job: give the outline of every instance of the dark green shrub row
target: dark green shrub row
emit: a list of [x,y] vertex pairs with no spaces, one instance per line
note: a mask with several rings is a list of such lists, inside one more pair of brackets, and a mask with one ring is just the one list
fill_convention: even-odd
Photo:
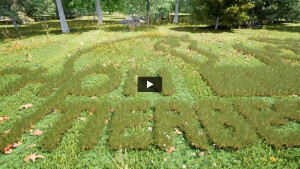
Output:
[[[212,142],[214,142],[218,147],[223,148],[229,148],[227,147],[239,149],[253,144],[257,137],[255,132],[248,122],[235,110],[230,102],[226,102],[223,100],[215,100],[213,101],[201,101],[196,104],[197,119],[201,120],[202,124],[205,128]],[[228,127],[231,131],[226,130]]]
[[285,146],[287,147],[300,146],[300,132],[296,131],[292,132],[280,131],[275,128],[275,125],[285,124],[287,121],[283,115],[270,109],[271,105],[267,103],[262,100],[244,100],[240,99],[240,100],[235,101],[235,105],[242,115],[244,115],[247,119],[257,131],[259,135],[265,139],[268,144],[273,145],[277,147],[281,147]]
[[124,148],[135,149],[145,149],[153,142],[153,138],[151,134],[140,131],[128,136],[124,136],[124,132],[126,128],[136,127],[138,126],[143,127],[147,127],[146,124],[149,120],[148,115],[144,113],[150,109],[150,102],[145,100],[135,100],[131,101],[128,101],[117,105],[116,110],[114,111],[109,130],[110,131],[109,138],[109,144],[112,149],[119,149],[120,147]]

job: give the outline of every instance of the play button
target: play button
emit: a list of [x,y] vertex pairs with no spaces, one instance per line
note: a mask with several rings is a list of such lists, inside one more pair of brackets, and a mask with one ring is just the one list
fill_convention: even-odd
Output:
[[162,92],[162,77],[138,77],[138,92]]
[[152,83],[148,81],[147,82],[147,88],[148,88],[154,85],[152,84],[154,83]]

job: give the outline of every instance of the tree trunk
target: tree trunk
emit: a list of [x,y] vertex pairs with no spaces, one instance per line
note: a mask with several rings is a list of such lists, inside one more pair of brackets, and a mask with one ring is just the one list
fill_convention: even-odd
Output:
[[150,21],[150,4],[149,0],[147,0],[147,26],[149,29]]
[[100,25],[101,24],[103,23],[102,16],[102,10],[100,6],[100,0],[95,0],[96,9],[97,15],[97,21]]
[[179,0],[176,0],[175,13],[175,14],[174,18],[173,23],[178,23],[178,12],[179,4]]
[[219,17],[217,17],[215,26],[215,30],[219,29],[218,28],[219,22]]
[[96,20],[95,17],[95,11],[93,11],[93,20],[95,21]]
[[159,22],[162,18],[162,15],[161,14],[157,14],[157,19]]
[[62,32],[63,33],[68,33],[70,32],[65,16],[63,8],[61,1],[62,0],[56,0],[57,7],[60,19],[61,26]]
[[26,25],[26,23],[25,19],[22,18],[21,21],[22,25]]
[[19,31],[19,29],[17,25],[16,21],[12,13],[11,15],[11,19],[13,23],[14,27],[16,31]]

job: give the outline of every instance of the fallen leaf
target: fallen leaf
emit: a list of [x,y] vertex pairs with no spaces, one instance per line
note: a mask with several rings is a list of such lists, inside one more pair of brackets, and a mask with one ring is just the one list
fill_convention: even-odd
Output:
[[268,160],[265,158],[260,159],[264,162],[266,162]]
[[83,117],[81,117],[77,119],[80,119],[78,120],[84,121],[87,119]]
[[105,124],[108,124],[110,119],[106,119],[105,122]]
[[94,100],[98,97],[94,96],[90,98],[92,98],[92,100]]
[[8,145],[7,147],[5,147],[3,152],[6,154],[8,154],[12,153],[12,149],[11,149],[13,145],[14,144],[12,144]]
[[270,158],[270,160],[273,162],[277,161],[275,160],[277,159],[272,156]]
[[27,164],[29,161],[30,160],[32,160],[33,163],[35,163],[36,158],[45,158],[45,156],[41,155],[35,155],[39,152],[36,152],[32,154],[25,157],[24,160]]
[[12,153],[12,149],[9,149],[3,152],[6,154],[11,154]]
[[12,147],[15,148],[19,147],[22,143],[23,142],[17,142],[19,143],[14,143]]
[[112,66],[116,67],[119,67],[119,64],[116,63]]
[[36,144],[34,144],[29,146],[25,149],[29,149],[32,148],[36,146]]
[[38,136],[43,134],[44,133],[40,130],[36,130],[33,134],[32,132],[31,135]]
[[0,117],[0,121],[5,121],[9,119],[9,117]]
[[176,150],[174,147],[170,147],[167,152],[167,153],[171,153]]
[[95,111],[94,110],[90,110],[89,113],[90,117]]
[[200,151],[199,156],[203,157],[205,154],[205,152],[201,152]]
[[179,130],[175,129],[174,133],[178,135],[182,134]]
[[31,104],[26,104],[19,107],[19,109],[21,109],[26,108],[24,109],[30,108],[34,105]]

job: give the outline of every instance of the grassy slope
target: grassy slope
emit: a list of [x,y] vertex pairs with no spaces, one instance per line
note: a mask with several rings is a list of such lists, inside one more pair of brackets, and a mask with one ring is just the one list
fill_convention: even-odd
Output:
[[[0,154],[0,168],[12,167],[17,168],[37,167],[48,168],[67,168],[94,167],[113,168],[120,167],[139,168],[143,167],[166,168],[179,168],[185,165],[189,168],[212,168],[216,163],[216,167],[237,168],[299,168],[300,148],[280,149],[273,148],[265,144],[263,140],[259,140],[255,145],[239,150],[225,149],[215,149],[213,143],[203,158],[197,155],[200,151],[190,147],[181,135],[175,136],[174,143],[176,151],[169,154],[152,145],[147,151],[130,150],[122,150],[122,154],[118,151],[110,151],[108,144],[108,128],[106,127],[103,132],[104,136],[96,147],[92,150],[83,152],[77,149],[78,140],[85,121],[75,120],[71,128],[67,132],[58,148],[51,153],[38,149],[38,146],[31,149],[26,149],[27,146],[40,142],[43,136],[38,137],[30,136],[26,132],[21,139],[23,144],[8,155]],[[14,39],[1,41],[0,50],[0,70],[6,68],[8,64],[12,66],[23,66],[35,69],[37,64],[49,69],[49,74],[55,74],[60,71],[63,64],[69,56],[77,52],[78,48],[86,48],[92,45],[109,40],[127,37],[133,37],[144,34],[160,34],[164,35],[173,34],[189,35],[194,39],[205,43],[205,45],[221,56],[222,61],[217,63],[218,67],[224,64],[250,66],[263,64],[257,59],[249,56],[250,60],[246,62],[243,55],[233,50],[231,44],[238,41],[246,41],[248,37],[299,38],[299,25],[287,25],[283,27],[270,27],[281,31],[264,29],[260,30],[235,29],[231,32],[225,31],[214,31],[203,29],[196,29],[182,24],[180,29],[172,25],[159,26],[148,31],[139,30],[131,31],[121,25],[112,25],[114,20],[110,19],[111,24],[97,26],[87,21],[72,21],[73,33],[68,35],[59,35],[59,25],[57,21],[47,21],[49,29],[43,29],[42,24],[31,24],[24,28],[26,32],[20,32],[24,39],[18,40]],[[193,102],[198,98],[212,98],[217,97],[201,78],[195,68],[182,60],[169,55],[159,54],[154,50],[153,45],[158,39],[145,38],[133,40],[129,42],[120,42],[106,46],[102,46],[80,57],[74,66],[76,71],[96,63],[113,64],[119,63],[118,69],[123,72],[123,80],[121,86],[111,93],[101,96],[97,96],[97,101],[110,100],[115,103],[125,98],[122,93],[127,70],[136,66],[147,68],[150,72],[155,73],[160,67],[168,67],[172,75],[173,81],[176,85],[176,94],[168,97]],[[37,106],[42,98],[36,96],[39,84],[31,84],[10,96],[0,96],[0,117],[9,116],[10,120],[1,124],[0,132],[5,132],[19,116],[24,116],[32,110],[18,110],[19,106],[29,103]],[[59,113],[54,113],[37,123],[34,129],[40,129],[45,132],[50,126],[59,117]],[[30,164],[24,163],[23,158],[37,151],[47,157]],[[146,98],[153,102],[158,99],[164,99],[160,94],[139,93],[134,98]],[[0,77],[0,84],[17,77],[9,75]],[[291,125],[293,129],[299,130],[299,123]],[[272,163],[269,159],[272,155],[278,160]],[[88,112],[83,112],[80,117],[88,117]],[[262,44],[257,42],[250,42],[257,46]],[[16,36],[9,27],[12,37]],[[79,97],[70,97],[67,99],[79,99]],[[92,78],[85,80],[95,83]],[[261,158],[266,158],[268,162],[263,162]],[[81,99],[88,100],[92,98],[82,97]],[[181,50],[186,50],[184,43]],[[2,29],[8,26],[0,26],[1,31]],[[150,122],[148,126],[155,126]],[[136,61],[135,65],[132,59]]]

